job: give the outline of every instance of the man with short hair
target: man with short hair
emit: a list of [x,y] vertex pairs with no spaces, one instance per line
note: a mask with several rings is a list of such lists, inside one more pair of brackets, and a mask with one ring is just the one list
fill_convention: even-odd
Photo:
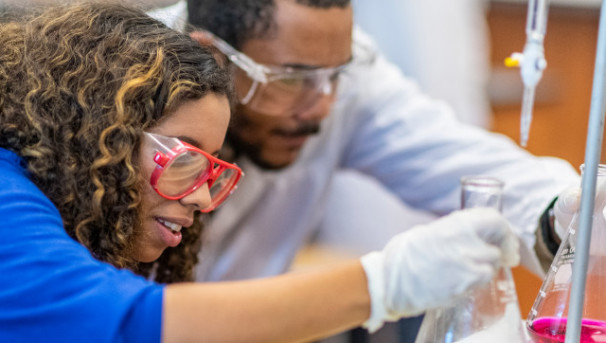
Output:
[[[194,26],[191,36],[205,44],[212,44],[231,62],[237,99],[223,157],[229,156],[247,173],[235,194],[211,219],[203,240],[197,278],[205,281],[242,279],[278,274],[287,270],[299,248],[311,240],[325,215],[325,207],[333,177],[339,170],[355,170],[375,179],[396,195],[401,202],[437,215],[447,214],[460,206],[460,178],[466,175],[489,175],[505,181],[503,213],[510,221],[522,243],[522,263],[540,276],[542,271],[535,249],[549,260],[558,239],[547,216],[557,194],[572,184],[578,184],[578,174],[563,160],[536,157],[519,148],[506,137],[460,123],[446,104],[428,97],[377,52],[370,38],[354,28],[350,0],[188,0],[188,20]],[[349,196],[367,201],[368,206],[349,209],[340,215],[353,217],[374,216],[373,199],[354,193]],[[355,228],[374,231],[381,236],[382,226]],[[404,230],[410,227],[405,223],[393,223]]]
[[[448,106],[424,95],[392,65],[376,52],[369,37],[353,28],[350,0],[188,0],[189,21],[194,27],[192,37],[213,45],[231,61],[238,99],[227,141],[233,159],[241,165],[247,174],[235,195],[214,216],[204,241],[198,277],[204,280],[235,279],[276,274],[287,269],[298,248],[310,238],[322,217],[328,189],[335,171],[353,169],[375,178],[407,204],[440,215],[459,208],[459,181],[462,176],[483,174],[500,178],[506,183],[503,211],[518,231],[518,235],[526,246],[525,266],[541,274],[536,257],[531,254],[538,234],[542,239],[536,243],[553,238],[550,231],[535,233],[538,221],[561,190],[578,182],[578,174],[564,161],[552,158],[532,156],[505,137],[458,122]],[[361,208],[354,215],[374,215]],[[366,229],[380,231],[380,226]]]

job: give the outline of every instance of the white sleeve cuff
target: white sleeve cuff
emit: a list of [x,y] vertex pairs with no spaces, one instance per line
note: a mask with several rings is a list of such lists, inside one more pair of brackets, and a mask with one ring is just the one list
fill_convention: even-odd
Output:
[[360,261],[365,271],[368,284],[368,289],[371,301],[371,313],[369,319],[361,325],[371,333],[375,332],[383,326],[384,319],[387,315],[384,298],[385,296],[384,291],[385,289],[383,271],[383,254],[380,252],[371,252],[361,257]]

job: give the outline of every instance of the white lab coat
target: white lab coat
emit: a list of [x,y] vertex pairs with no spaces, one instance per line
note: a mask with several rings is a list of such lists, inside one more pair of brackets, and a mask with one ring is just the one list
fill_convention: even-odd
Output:
[[161,21],[169,27],[180,31],[184,31],[187,21],[188,14],[187,9],[187,3],[185,0],[181,0],[169,6],[153,9],[147,12],[148,15],[156,19]]
[[[352,169],[373,177],[408,205],[440,215],[459,209],[460,177],[467,175],[490,175],[505,180],[503,211],[521,240],[523,265],[540,275],[541,271],[533,249],[538,218],[555,196],[566,187],[579,184],[578,174],[567,162],[553,158],[532,156],[508,138],[460,123],[447,105],[423,95],[414,83],[403,77],[398,68],[379,56],[372,66],[356,68],[340,85],[338,99],[331,114],[323,123],[321,133],[308,141],[299,158],[291,167],[278,172],[262,171],[245,158],[237,161],[246,174],[237,190],[212,217],[205,232],[196,279],[203,281],[230,280],[276,275],[287,270],[298,249],[312,237],[323,217],[333,176],[337,170]],[[352,209],[351,215],[373,215],[368,206]],[[370,230],[381,234],[382,227],[368,226],[359,230]],[[369,40],[367,36],[356,31],[355,39]],[[367,198],[368,204],[373,204],[373,198]],[[368,194],[355,194],[364,199]]]
[[486,0],[381,0],[379,5],[376,1],[360,0],[352,0],[355,23],[373,37],[380,49],[388,59],[398,65],[405,75],[418,82],[423,92],[445,101],[454,108],[456,114],[462,121],[484,127],[488,127],[490,123],[491,111],[487,88],[490,75],[490,49],[489,30],[485,15],[488,4]]

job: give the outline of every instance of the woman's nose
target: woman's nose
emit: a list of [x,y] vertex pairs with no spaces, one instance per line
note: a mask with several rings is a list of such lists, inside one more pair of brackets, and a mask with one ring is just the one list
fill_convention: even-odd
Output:
[[210,191],[207,183],[205,183],[191,193],[180,199],[181,204],[186,205],[191,205],[195,206],[198,210],[202,210],[209,207],[212,201]]

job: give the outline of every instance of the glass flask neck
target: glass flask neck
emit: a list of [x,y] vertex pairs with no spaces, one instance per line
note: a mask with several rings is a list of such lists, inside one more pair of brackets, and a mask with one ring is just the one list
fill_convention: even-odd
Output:
[[[430,310],[425,315],[423,322],[417,335],[415,343],[482,343],[491,342],[496,343],[505,342],[510,343],[523,341],[522,321],[517,298],[514,281],[509,268],[501,267],[489,284],[479,286],[458,299],[452,304],[448,304],[444,307]],[[478,207],[489,207],[501,210],[504,184],[497,178],[485,176],[466,176],[461,179],[461,205],[463,209]]]
[[485,176],[466,176],[461,179],[461,208],[487,207],[494,208],[501,211],[502,207],[502,198],[504,183],[497,178]]

